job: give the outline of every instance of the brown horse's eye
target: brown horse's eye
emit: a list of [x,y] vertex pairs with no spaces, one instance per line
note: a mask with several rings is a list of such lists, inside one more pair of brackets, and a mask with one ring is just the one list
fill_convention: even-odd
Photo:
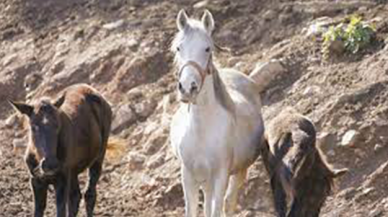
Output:
[[207,47],[205,51],[208,52],[210,52],[210,47]]

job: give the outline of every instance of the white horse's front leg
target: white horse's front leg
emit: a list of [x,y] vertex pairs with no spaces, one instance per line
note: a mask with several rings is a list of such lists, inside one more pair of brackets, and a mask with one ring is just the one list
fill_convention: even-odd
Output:
[[230,177],[230,179],[225,201],[225,211],[228,217],[229,216],[233,216],[235,213],[237,208],[238,198],[238,193],[241,188],[243,185],[246,177],[247,171],[247,169],[243,169],[236,174]]
[[215,217],[224,217],[225,215],[224,204],[224,200],[229,180],[229,176],[227,171],[224,171],[219,173],[219,175],[215,177],[214,187],[213,196],[212,215],[210,216]]
[[182,165],[182,182],[184,194],[185,202],[185,217],[195,217],[197,213],[198,202],[199,198],[199,186],[190,172],[186,169],[184,165]]
[[212,212],[213,194],[213,183],[209,182],[207,182],[203,190],[204,194],[204,211],[205,217],[211,217]]

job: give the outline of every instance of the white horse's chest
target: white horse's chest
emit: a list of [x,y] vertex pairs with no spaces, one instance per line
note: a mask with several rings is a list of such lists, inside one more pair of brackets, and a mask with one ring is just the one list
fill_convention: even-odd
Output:
[[[199,118],[193,119],[187,114],[184,114],[176,120],[181,123],[174,124],[172,128],[172,137],[173,147],[175,145],[176,153],[184,166],[192,172],[199,181],[205,181],[206,177],[209,177],[213,171],[221,166],[220,163],[229,158],[228,154],[230,153],[231,149],[230,137],[224,135],[232,135],[228,132],[230,124],[227,123],[227,119],[222,113],[215,115],[205,115]],[[182,116],[187,115],[186,118]]]

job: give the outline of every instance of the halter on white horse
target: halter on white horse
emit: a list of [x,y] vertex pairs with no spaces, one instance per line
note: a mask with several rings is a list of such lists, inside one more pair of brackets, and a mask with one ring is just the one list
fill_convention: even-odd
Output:
[[182,72],[185,68],[190,66],[194,68],[199,73],[201,77],[201,81],[200,86],[198,90],[198,92],[200,92],[203,86],[206,76],[212,73],[211,67],[210,69],[207,65],[205,69],[202,69],[202,68],[199,64],[194,61],[189,60],[181,67],[178,73],[178,79],[181,76]]
[[178,13],[177,23],[179,31],[172,44],[172,49],[176,54],[176,62],[178,66],[178,99],[182,102],[179,109],[174,115],[171,125],[171,144],[174,152],[181,162],[182,183],[185,196],[185,217],[196,217],[199,195],[199,188],[203,189],[205,197],[205,217],[217,217],[224,216],[224,208],[229,213],[233,212],[237,202],[237,191],[242,185],[248,167],[254,162],[258,155],[264,129],[262,120],[260,99],[256,85],[250,78],[239,72],[231,70],[218,71],[212,61],[212,52],[214,45],[211,36],[214,26],[214,21],[210,11],[205,11],[201,21],[190,19],[183,10]]

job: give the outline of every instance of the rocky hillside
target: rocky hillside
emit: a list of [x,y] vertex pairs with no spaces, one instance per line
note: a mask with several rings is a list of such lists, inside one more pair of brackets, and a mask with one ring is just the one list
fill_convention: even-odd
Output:
[[[212,12],[216,20],[215,41],[219,44],[230,48],[230,52],[214,54],[220,66],[236,68],[246,73],[253,72],[260,75],[266,75],[261,87],[265,121],[269,120],[286,106],[292,106],[312,119],[319,130],[318,141],[331,163],[338,167],[347,167],[351,171],[337,182],[336,189],[323,208],[323,216],[380,217],[388,215],[388,146],[388,3],[384,0],[259,0],[219,0],[207,1],[171,0],[160,1],[154,0],[28,0],[1,0],[0,8],[0,142],[0,216],[28,216],[32,214],[33,200],[28,181],[28,176],[22,158],[26,142],[23,118],[15,114],[7,103],[7,99],[30,101],[43,96],[55,97],[61,90],[69,85],[82,82],[91,84],[103,93],[113,106],[115,118],[111,134],[125,140],[125,150],[121,157],[107,160],[103,176],[98,187],[99,197],[96,212],[97,216],[182,216],[184,204],[179,177],[179,164],[170,151],[168,134],[170,119],[178,104],[175,98],[175,85],[173,57],[169,50],[171,39],[176,31],[175,18],[180,8],[185,8],[192,16],[200,16],[205,7]],[[311,36],[309,29],[318,22],[336,23],[351,14],[362,15],[364,20],[373,21],[376,27],[376,39],[370,47],[354,55],[346,54],[323,61],[321,51],[321,41]],[[259,159],[251,169],[239,202],[239,216],[274,216],[267,176]],[[47,216],[54,216],[53,194],[51,190]]]

